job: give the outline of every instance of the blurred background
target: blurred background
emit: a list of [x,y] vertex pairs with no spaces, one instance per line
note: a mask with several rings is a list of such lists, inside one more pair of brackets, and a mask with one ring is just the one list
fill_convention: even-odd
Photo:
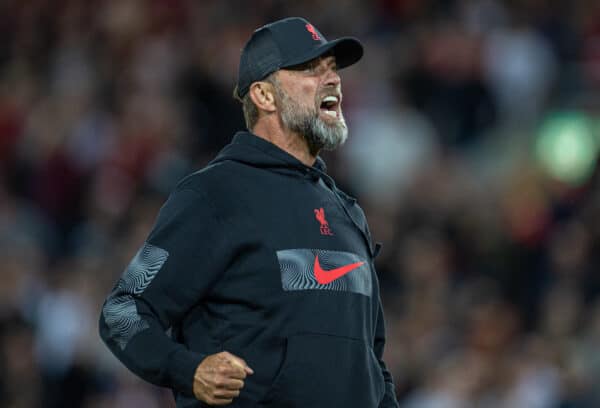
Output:
[[368,216],[374,237],[385,244],[377,262],[388,327],[386,361],[395,378],[401,407],[588,408],[600,406],[600,166],[600,3],[596,0],[445,0],[227,1],[161,0],[0,0],[0,339],[0,407],[172,407],[170,392],[138,381],[108,351],[97,336],[97,321],[103,300],[149,232],[159,208],[179,178],[203,166],[243,125],[241,106],[231,98],[241,48],[255,27],[292,14],[306,17],[329,38],[352,34],[364,42],[367,54],[359,64],[342,72],[345,114],[351,131],[348,143],[337,152],[324,154],[331,173],[348,193],[358,197]]

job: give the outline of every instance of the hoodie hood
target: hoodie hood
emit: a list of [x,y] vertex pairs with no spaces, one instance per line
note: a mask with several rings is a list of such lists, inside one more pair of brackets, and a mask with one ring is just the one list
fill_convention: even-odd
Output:
[[229,160],[239,162],[253,167],[277,169],[291,169],[306,174],[317,172],[322,174],[326,172],[326,166],[324,161],[318,156],[313,166],[307,166],[296,158],[268,141],[247,131],[240,131],[235,134],[231,143],[224,147],[214,160],[209,164],[215,164]]

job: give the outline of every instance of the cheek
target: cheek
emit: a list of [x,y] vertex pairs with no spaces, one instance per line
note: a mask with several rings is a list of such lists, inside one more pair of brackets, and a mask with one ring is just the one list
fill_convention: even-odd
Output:
[[286,81],[287,94],[300,105],[305,107],[314,108],[317,103],[317,91],[319,84],[317,80],[310,78],[302,77],[304,78],[289,78],[289,81]]
[[311,82],[306,83],[299,83],[295,84],[294,89],[295,94],[298,96],[298,100],[302,101],[303,104],[308,104],[311,106],[315,105],[317,98],[316,92],[317,86]]
[[318,87],[314,84],[309,84],[311,85],[306,85],[303,90],[307,96],[307,99],[309,99],[313,102],[315,102],[317,98],[317,93],[316,91]]

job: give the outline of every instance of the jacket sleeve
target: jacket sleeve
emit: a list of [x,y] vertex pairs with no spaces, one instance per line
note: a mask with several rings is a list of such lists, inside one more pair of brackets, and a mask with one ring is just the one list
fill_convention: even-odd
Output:
[[395,387],[391,373],[387,369],[383,360],[383,356],[385,344],[385,325],[382,305],[380,300],[379,302],[378,313],[374,344],[374,351],[379,363],[385,382],[385,394],[383,399],[378,408],[400,408],[395,394]]
[[199,302],[226,268],[230,249],[227,244],[221,223],[205,197],[198,191],[181,188],[173,193],[162,208],[148,238],[133,258],[103,305],[99,325],[100,335],[109,348],[122,363],[142,378],[154,384],[171,388],[175,391],[193,397],[193,379],[196,368],[206,355],[201,352],[192,351],[171,339],[166,333],[169,328],[175,326],[192,306]]

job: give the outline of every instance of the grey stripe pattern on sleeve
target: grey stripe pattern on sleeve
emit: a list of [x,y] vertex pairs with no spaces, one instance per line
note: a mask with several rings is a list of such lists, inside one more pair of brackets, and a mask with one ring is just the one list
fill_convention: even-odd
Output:
[[155,277],[169,256],[168,251],[145,242],[132,260],[107,299],[103,308],[103,315],[106,323],[110,330],[110,336],[119,346],[122,351],[133,336],[149,327],[147,322],[139,316],[134,297],[142,294]]

